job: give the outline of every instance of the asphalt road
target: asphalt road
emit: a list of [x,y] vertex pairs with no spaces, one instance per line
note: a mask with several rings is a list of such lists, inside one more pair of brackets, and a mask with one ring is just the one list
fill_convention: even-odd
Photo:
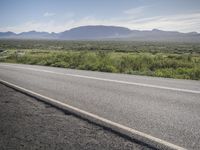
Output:
[[0,79],[7,81],[27,89],[52,98],[105,118],[137,130],[186,148],[189,149],[200,149],[200,82],[198,81],[168,79],[129,75],[105,73],[56,68],[48,67],[24,65],[4,64],[0,64]]
[[76,117],[72,114],[61,111],[49,105],[16,91],[5,86],[0,83],[0,150],[36,150],[40,149],[45,150],[92,150],[133,150],[152,149],[142,143],[122,137],[99,126],[95,125]]

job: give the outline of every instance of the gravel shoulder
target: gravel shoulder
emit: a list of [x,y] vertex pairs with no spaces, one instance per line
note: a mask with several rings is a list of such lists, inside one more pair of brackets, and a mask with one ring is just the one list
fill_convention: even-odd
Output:
[[49,105],[7,87],[1,84],[0,85],[0,150],[8,150],[19,150],[28,149],[32,150],[41,149],[46,149],[50,150],[57,149],[70,149],[74,150],[79,149],[85,149],[90,150],[99,149],[110,149],[108,150],[117,149],[121,150],[124,149],[133,149],[138,150],[145,149],[151,149],[143,144],[133,140],[128,139],[101,127],[88,122],[70,114],[59,110]]

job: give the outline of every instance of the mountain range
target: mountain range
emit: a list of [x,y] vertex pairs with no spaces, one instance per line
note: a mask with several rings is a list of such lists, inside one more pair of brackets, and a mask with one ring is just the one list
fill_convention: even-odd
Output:
[[24,32],[17,34],[13,32],[0,32],[0,38],[9,39],[46,39],[67,40],[116,40],[135,41],[165,41],[172,42],[170,41],[177,42],[200,42],[200,34],[196,32],[184,33],[179,32],[175,31],[164,31],[156,29],[150,30],[132,30],[128,28],[116,26],[109,26],[98,25],[94,26],[82,26],[70,29],[63,32],[57,33],[40,32],[34,31]]

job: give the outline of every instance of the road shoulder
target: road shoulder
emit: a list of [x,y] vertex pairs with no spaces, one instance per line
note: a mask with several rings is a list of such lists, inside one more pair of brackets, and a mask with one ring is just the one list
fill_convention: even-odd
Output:
[[135,141],[131,141],[112,132],[83,120],[72,115],[59,110],[28,96],[18,92],[5,86],[0,84],[0,145],[0,149],[4,150],[5,149],[149,149],[149,148]]

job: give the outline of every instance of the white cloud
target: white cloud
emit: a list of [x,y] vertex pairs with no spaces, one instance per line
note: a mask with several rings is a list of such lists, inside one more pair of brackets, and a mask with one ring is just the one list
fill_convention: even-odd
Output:
[[50,17],[55,15],[55,13],[46,12],[42,15],[45,17]]
[[133,24],[132,26],[133,28],[142,29],[149,29],[158,28],[164,30],[177,30],[183,32],[188,32],[195,31],[200,32],[200,25],[199,27],[200,21],[200,12],[198,13],[184,14],[178,15],[164,16],[160,16],[149,18],[147,18],[135,20],[130,21],[131,24]]
[[[200,32],[200,12],[196,12],[194,13],[177,15],[165,16],[157,16],[145,18],[136,18],[126,17],[122,18],[102,19],[98,19],[92,16],[88,16],[81,19],[73,19],[73,17],[69,17],[66,21],[60,22],[53,20],[51,20],[47,22],[42,22],[30,21],[20,25],[14,26],[2,27],[1,26],[0,31],[6,32],[4,31],[13,31],[17,33],[27,31],[34,30],[38,31],[55,32],[59,32],[64,31],[71,28],[86,25],[111,25],[129,27],[127,28],[142,30],[150,30],[155,28],[165,30],[174,30],[184,32],[188,32],[195,31]],[[69,15],[72,16],[74,15]]]
[[64,14],[63,13],[63,18],[68,19],[74,17],[76,15],[72,12],[68,12]]
[[137,15],[142,13],[145,9],[149,7],[150,6],[142,6],[140,7],[132,8],[124,11],[123,13],[125,14],[132,15]]

